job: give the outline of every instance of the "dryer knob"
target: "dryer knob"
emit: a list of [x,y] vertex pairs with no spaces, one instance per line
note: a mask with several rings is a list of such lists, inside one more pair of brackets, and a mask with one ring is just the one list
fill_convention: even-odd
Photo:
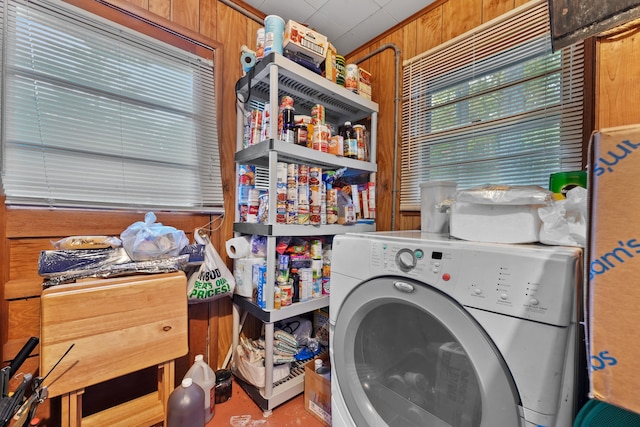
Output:
[[537,298],[533,298],[531,299],[530,300],[530,304],[533,305],[537,305],[539,304],[539,300],[535,299]]
[[408,272],[416,266],[417,260],[415,256],[413,251],[405,248],[398,251],[396,255],[396,262],[401,271]]

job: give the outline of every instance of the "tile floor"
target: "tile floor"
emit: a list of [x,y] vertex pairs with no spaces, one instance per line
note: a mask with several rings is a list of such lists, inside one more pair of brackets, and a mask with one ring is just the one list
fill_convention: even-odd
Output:
[[316,418],[304,408],[304,395],[301,394],[273,409],[270,417],[264,417],[262,409],[249,397],[239,384],[234,381],[232,385],[232,397],[226,402],[216,405],[215,415],[206,427],[324,427],[323,423]]

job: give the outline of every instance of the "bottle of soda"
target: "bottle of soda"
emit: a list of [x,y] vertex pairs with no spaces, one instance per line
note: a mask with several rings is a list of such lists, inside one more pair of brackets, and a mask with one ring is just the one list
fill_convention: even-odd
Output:
[[352,158],[356,159],[358,151],[358,146],[355,132],[352,126],[350,121],[346,121],[343,126],[341,133],[343,137],[343,153],[344,157]]

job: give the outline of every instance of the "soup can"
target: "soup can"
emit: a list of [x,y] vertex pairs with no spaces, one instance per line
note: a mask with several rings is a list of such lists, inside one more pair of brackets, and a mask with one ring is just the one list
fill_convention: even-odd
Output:
[[312,123],[314,127],[318,125],[324,125],[325,123],[325,108],[323,105],[319,104],[315,104],[312,108],[311,113],[311,117]]
[[345,87],[353,92],[358,93],[358,68],[357,64],[346,64],[345,83]]

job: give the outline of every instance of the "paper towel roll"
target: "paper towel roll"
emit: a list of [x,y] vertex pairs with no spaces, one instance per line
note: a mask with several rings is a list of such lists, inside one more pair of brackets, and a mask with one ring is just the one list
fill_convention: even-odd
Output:
[[250,242],[251,236],[242,236],[230,239],[226,241],[226,248],[227,254],[231,259],[243,258],[249,255],[251,246]]
[[256,57],[255,53],[251,52],[242,52],[240,60],[242,66],[245,73],[249,72],[255,65],[256,63]]
[[236,282],[236,286],[234,292],[240,296],[249,297],[253,297],[253,278],[252,273],[254,264],[266,264],[266,258],[240,258],[234,260],[234,277]]

